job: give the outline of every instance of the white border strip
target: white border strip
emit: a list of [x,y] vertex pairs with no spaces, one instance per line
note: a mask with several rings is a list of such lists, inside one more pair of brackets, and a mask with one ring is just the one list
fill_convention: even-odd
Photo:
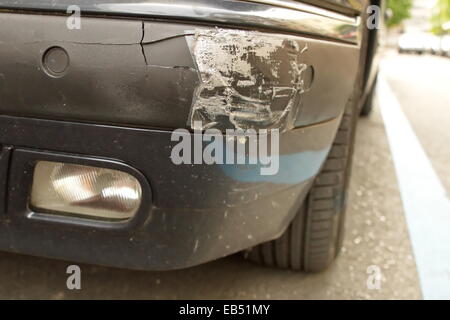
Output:
[[443,186],[440,181],[401,107],[382,74],[379,77],[377,95],[387,134],[394,163],[408,227],[424,299],[450,299],[450,203]]

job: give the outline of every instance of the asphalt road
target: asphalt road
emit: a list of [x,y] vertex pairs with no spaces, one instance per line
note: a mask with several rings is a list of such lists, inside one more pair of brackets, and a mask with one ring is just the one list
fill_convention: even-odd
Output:
[[[86,265],[80,265],[82,272],[82,289],[77,291],[66,290],[66,268],[71,263],[67,262],[0,252],[0,299],[67,299],[94,299],[107,298],[130,299],[267,299],[421,299],[421,294],[416,267],[390,151],[378,105],[370,117],[361,119],[358,126],[346,226],[347,231],[343,249],[337,261],[328,271],[317,274],[303,274],[257,266],[237,256],[233,256],[185,270],[167,272],[150,272],[132,271]],[[448,169],[450,158],[450,108],[450,59],[427,56],[399,56],[394,53],[388,53],[384,60],[385,75],[446,190],[450,195],[450,173]],[[369,289],[367,285],[367,268],[373,265],[380,268],[382,276],[380,289]]]

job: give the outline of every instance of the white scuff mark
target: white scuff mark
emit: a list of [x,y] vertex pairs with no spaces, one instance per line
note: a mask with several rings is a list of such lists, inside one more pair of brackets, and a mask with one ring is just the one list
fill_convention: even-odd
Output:
[[200,240],[196,239],[194,245],[193,252],[194,254],[197,250],[199,245],[199,241]]
[[[238,86],[243,87],[247,87],[251,86],[255,84],[253,80],[238,80],[237,85]],[[260,85],[259,89],[261,90],[262,88]]]
[[[300,61],[300,57],[308,48],[307,43],[302,43],[297,38],[251,31],[215,28],[209,29],[196,30],[193,40],[189,42],[191,51],[198,69],[200,79],[200,83],[195,93],[190,118],[191,128],[200,130],[209,128],[228,129],[261,129],[276,128],[282,131],[292,127],[301,101],[301,96],[305,89],[303,75],[308,66]],[[201,127],[197,126],[201,121]]]

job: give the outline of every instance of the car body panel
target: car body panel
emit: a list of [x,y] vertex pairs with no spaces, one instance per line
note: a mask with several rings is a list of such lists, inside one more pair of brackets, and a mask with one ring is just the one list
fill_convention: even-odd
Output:
[[[0,215],[0,248],[4,250],[92,263],[139,269],[171,269],[185,267],[230,254],[275,237],[281,233],[295,214],[313,178],[318,172],[328,152],[339,122],[339,118],[322,124],[293,130],[283,134],[280,140],[280,171],[274,176],[259,176],[259,165],[176,165],[169,161],[171,151],[170,132],[145,129],[137,129],[5,116],[0,116],[4,159],[1,168],[3,173],[10,172],[5,192],[6,211]],[[100,225],[94,221],[75,219],[61,219],[57,216],[35,216],[27,201],[31,187],[33,167],[37,160],[60,161],[91,165],[92,159],[103,162],[102,166],[117,168],[121,163],[135,169],[148,181],[149,187],[143,190],[145,208],[140,208],[137,221],[131,225]]]
[[[3,114],[42,118],[154,128],[172,129],[189,126],[191,109],[195,101],[195,92],[200,82],[198,65],[193,49],[201,32],[215,32],[214,38],[222,35],[228,42],[235,42],[233,29],[215,29],[207,26],[162,22],[147,22],[119,19],[83,18],[83,28],[75,31],[65,28],[66,17],[40,15],[2,14],[0,22],[0,37],[5,45],[0,48],[0,58],[2,62],[0,98],[2,102],[0,110]],[[240,33],[267,47],[271,40],[293,41],[302,51],[301,63],[312,67],[314,75],[310,88],[302,90],[298,110],[293,116],[293,126],[298,127],[329,120],[338,117],[352,90],[358,64],[359,48],[355,45],[332,42],[296,36],[258,32],[244,31]],[[281,43],[276,57],[272,54],[272,60],[262,64],[249,58],[242,60],[261,72],[271,68],[281,76],[268,75],[264,79],[266,86],[289,86],[289,78],[282,77],[285,72],[277,69],[278,64],[288,64],[288,47]],[[51,47],[59,47],[66,51],[70,61],[65,77],[57,78],[48,75],[41,61]],[[242,92],[249,89],[234,83],[229,88]],[[232,62],[233,54],[228,54],[225,58]],[[216,48],[222,52],[227,51],[224,46]],[[240,73],[239,77],[251,77]]]
[[[357,17],[307,5],[305,11],[281,7],[292,13],[292,17],[304,16],[304,23],[279,25],[278,16],[255,17],[261,13],[277,12],[280,7],[265,3],[230,1],[182,1],[177,8],[172,1],[159,1],[160,7],[151,11],[140,1],[101,1],[94,5],[89,1],[77,1],[87,9],[83,29],[67,31],[64,26],[66,17],[61,16],[70,1],[43,1],[31,3],[27,1],[3,1],[0,7],[0,40],[9,45],[0,47],[0,145],[0,246],[1,250],[133,269],[166,270],[187,267],[225,256],[278,237],[287,227],[301,205],[326,158],[333,142],[348,100],[352,98],[361,69],[360,28]],[[260,174],[261,165],[221,164],[176,165],[170,159],[175,142],[171,139],[174,128],[190,128],[190,117],[201,75],[194,43],[200,41],[203,29],[220,33],[220,29],[258,38],[282,37],[308,50],[295,51],[304,65],[313,67],[314,72],[307,90],[302,90],[292,126],[284,128],[280,134],[279,172],[266,176]],[[34,166],[38,160],[68,162],[123,170],[136,177],[143,187],[143,200],[136,217],[125,223],[100,222],[95,220],[63,217],[30,208],[29,202]],[[43,55],[52,47],[61,47],[70,56],[70,66],[60,78],[49,75],[43,64]],[[348,39],[341,38],[345,33],[328,33],[330,29],[318,23],[324,19],[334,21],[326,26],[350,26]],[[200,5],[219,8],[226,16],[206,14]],[[270,64],[246,60],[261,74]],[[274,57],[282,63],[289,62],[283,45]],[[194,141],[200,131],[185,131],[184,135]]]
[[181,21],[190,21],[227,26],[256,29],[265,29],[306,34],[327,39],[335,39],[350,43],[358,43],[358,35],[359,21],[355,17],[342,14],[305,4],[289,1],[276,1],[274,5],[267,4],[263,1],[215,0],[180,0],[175,2],[170,0],[147,1],[143,0],[99,0],[94,2],[90,0],[61,0],[57,2],[50,0],[42,0],[31,3],[26,0],[5,0],[0,3],[0,8],[6,12],[10,9],[37,13],[41,12],[61,14],[67,14],[68,7],[74,5],[78,7],[83,15],[118,16],[152,19],[169,19]]

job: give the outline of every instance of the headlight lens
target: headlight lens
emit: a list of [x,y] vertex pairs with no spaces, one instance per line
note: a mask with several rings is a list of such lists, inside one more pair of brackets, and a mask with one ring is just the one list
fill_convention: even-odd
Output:
[[31,206],[38,209],[66,214],[79,215],[90,218],[101,218],[111,220],[125,220],[131,218],[137,211],[140,205],[142,197],[141,187],[137,179],[127,173],[116,170],[74,164],[44,161],[39,161],[35,167],[31,197]]

